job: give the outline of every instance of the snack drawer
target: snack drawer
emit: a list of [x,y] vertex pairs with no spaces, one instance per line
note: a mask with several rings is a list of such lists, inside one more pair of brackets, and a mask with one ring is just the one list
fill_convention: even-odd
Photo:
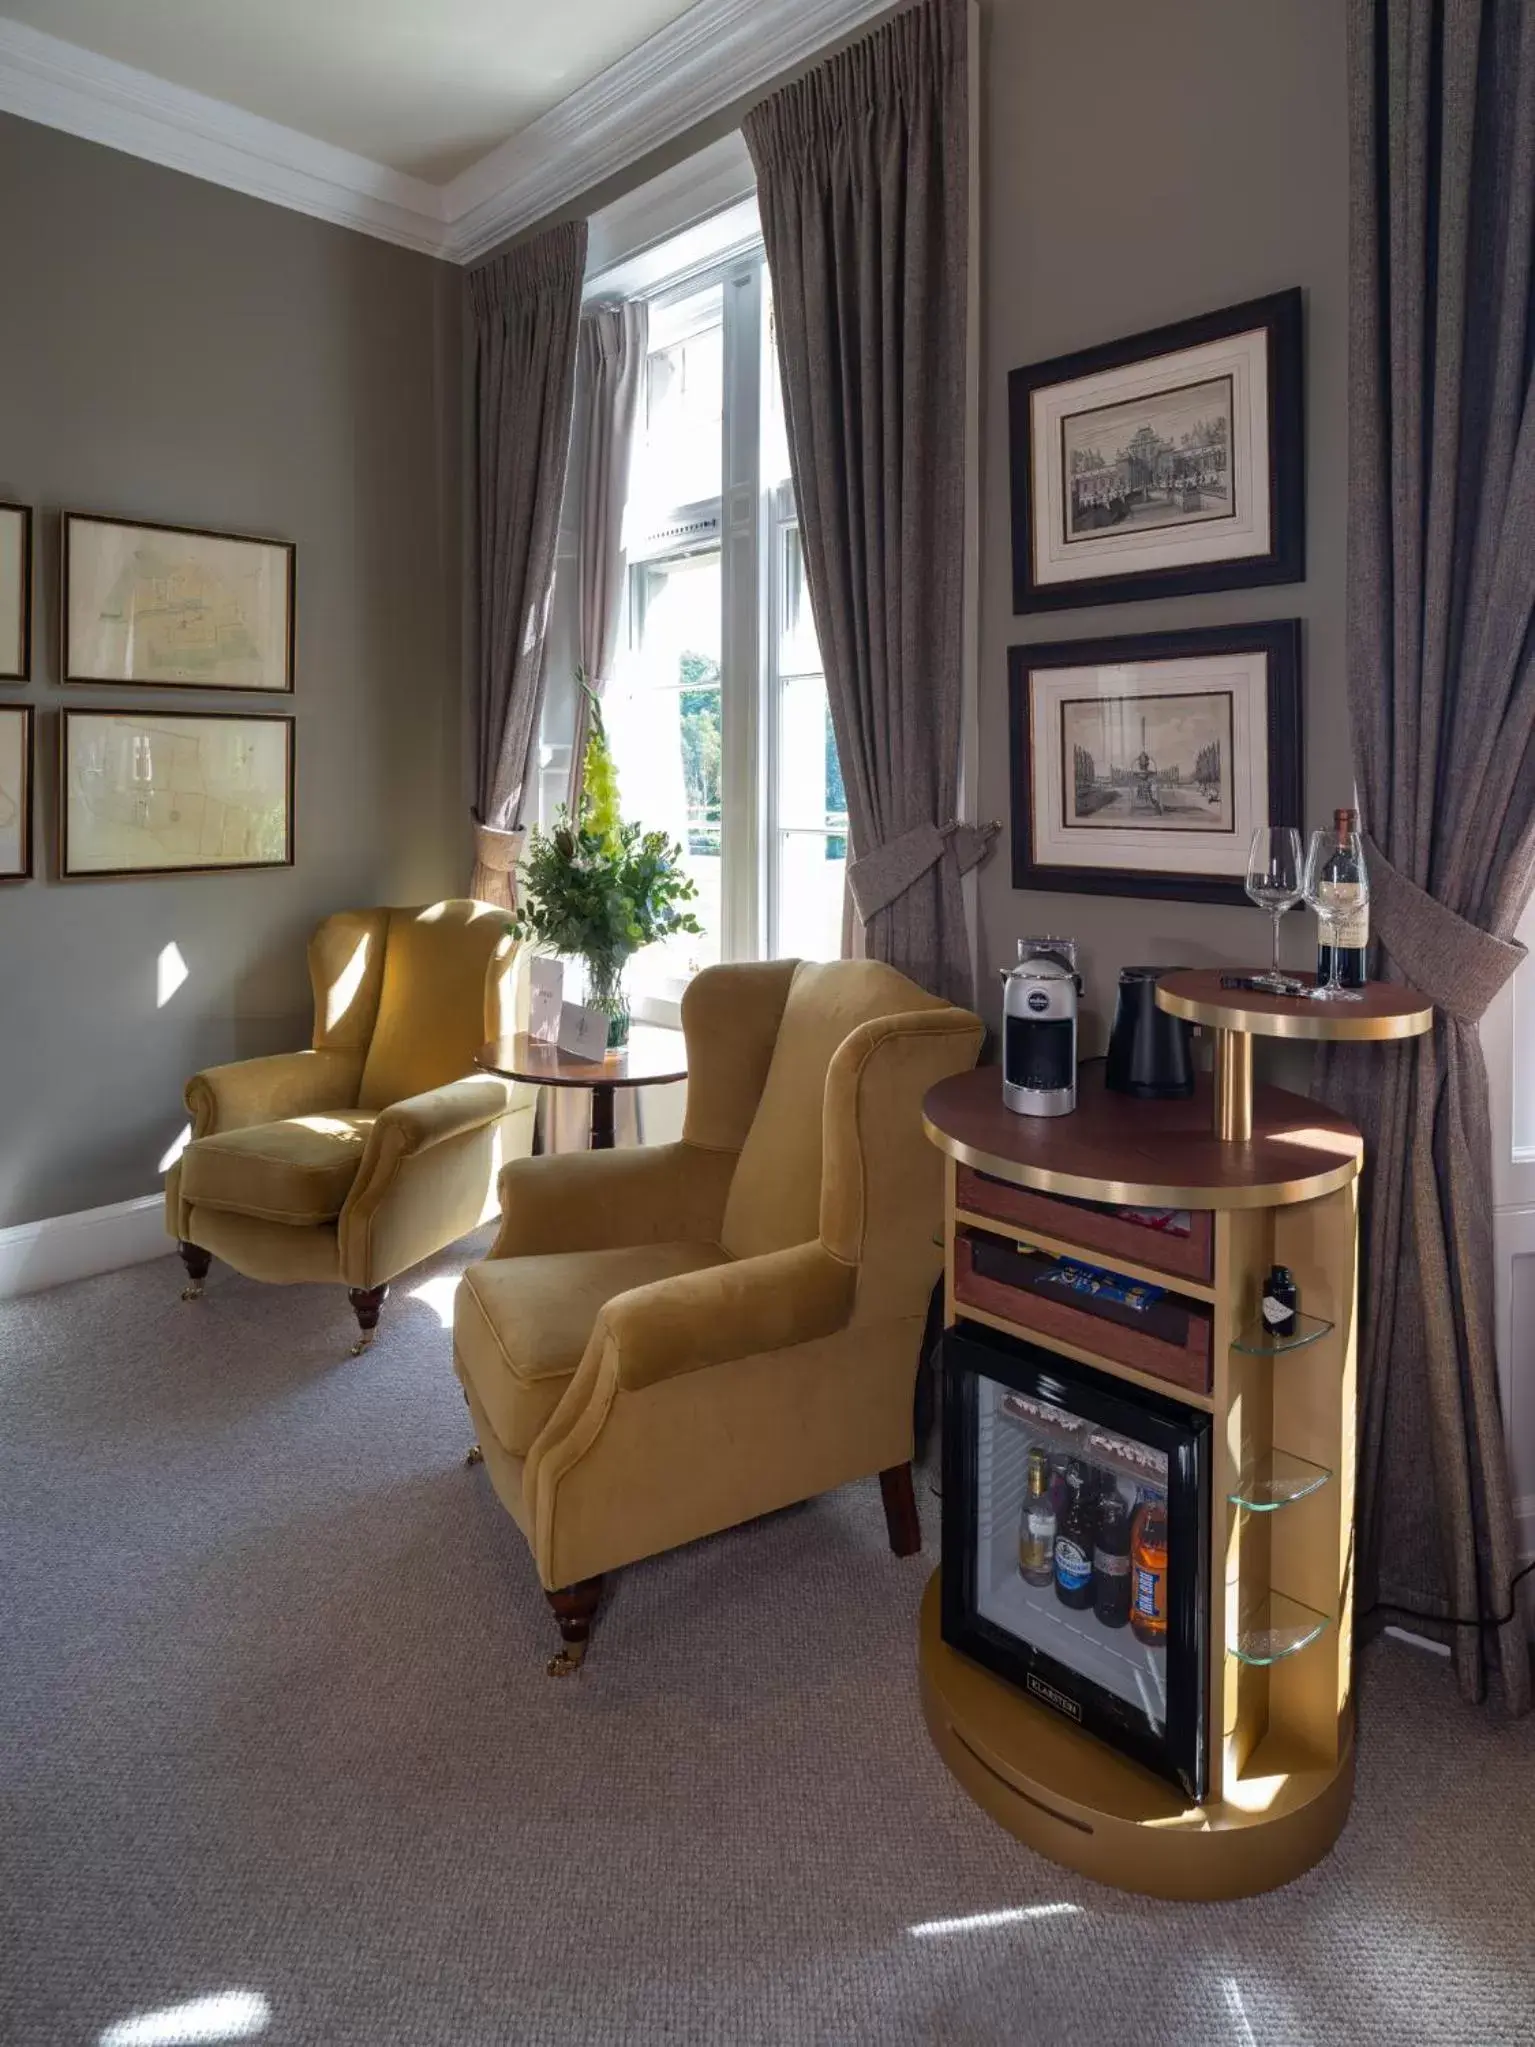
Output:
[[1160,1301],[1143,1313],[1051,1285],[1047,1276],[1056,1262],[1001,1238],[962,1229],[956,1232],[953,1246],[955,1299],[960,1308],[973,1306],[1007,1321],[1021,1331],[1059,1340],[1192,1391],[1208,1394],[1211,1386],[1212,1312],[1201,1303],[1181,1299]]
[[1157,1271],[1210,1283],[1213,1276],[1213,1218],[1210,1210],[1180,1211],[1176,1222],[1166,1230],[1126,1219],[1111,1206],[1051,1196],[985,1175],[963,1164],[956,1171],[956,1198],[959,1209],[1009,1223],[1021,1229],[1033,1229],[1076,1246],[1133,1261]]

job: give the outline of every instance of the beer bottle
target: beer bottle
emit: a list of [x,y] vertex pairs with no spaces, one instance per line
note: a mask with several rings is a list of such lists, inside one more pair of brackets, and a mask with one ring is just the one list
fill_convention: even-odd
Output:
[[1131,1517],[1126,1501],[1111,1476],[1106,1475],[1098,1500],[1093,1557],[1094,1612],[1104,1626],[1118,1629],[1129,1622],[1131,1601],[1130,1555],[1131,1537]]
[[1132,1573],[1131,1626],[1136,1639],[1149,1647],[1165,1647],[1167,1628],[1167,1514],[1164,1496],[1146,1493],[1137,1509],[1132,1524],[1131,1549]]
[[1093,1599],[1092,1524],[1086,1471],[1081,1461],[1074,1458],[1069,1461],[1066,1473],[1067,1495],[1066,1509],[1059,1522],[1054,1547],[1055,1595],[1064,1606],[1080,1610],[1090,1607]]
[[1050,1493],[1050,1479],[1047,1455],[1043,1448],[1036,1446],[1029,1450],[1027,1486],[1019,1530],[1019,1571],[1026,1583],[1040,1587],[1048,1586],[1052,1581],[1054,1570],[1054,1547],[1057,1528],[1057,1517]]

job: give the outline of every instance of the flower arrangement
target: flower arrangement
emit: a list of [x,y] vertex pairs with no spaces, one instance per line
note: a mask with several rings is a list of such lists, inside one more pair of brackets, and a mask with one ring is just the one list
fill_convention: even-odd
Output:
[[520,868],[514,933],[542,950],[583,959],[587,970],[589,1004],[609,1016],[608,1043],[611,1049],[628,1041],[629,1015],[622,977],[632,954],[677,932],[701,933],[696,917],[682,906],[696,896],[696,886],[683,870],[681,848],[660,833],[621,818],[616,770],[596,699],[582,676],[577,678],[588,693],[590,724],[584,762],[583,792],[576,817],[562,805],[552,830],[532,829]]

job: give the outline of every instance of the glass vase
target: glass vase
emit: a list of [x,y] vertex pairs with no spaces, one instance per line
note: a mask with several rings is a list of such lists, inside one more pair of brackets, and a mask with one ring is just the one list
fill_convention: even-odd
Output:
[[611,1051],[627,1045],[630,1031],[630,1013],[623,983],[626,958],[588,956],[585,961],[587,978],[587,1005],[608,1017],[607,1047]]

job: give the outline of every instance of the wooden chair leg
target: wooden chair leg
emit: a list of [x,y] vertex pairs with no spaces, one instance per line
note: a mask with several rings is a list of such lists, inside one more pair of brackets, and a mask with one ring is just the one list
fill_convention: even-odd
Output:
[[890,1547],[895,1555],[903,1558],[917,1554],[921,1547],[921,1527],[914,1493],[911,1463],[907,1462],[880,1472],[880,1485]]
[[178,1250],[188,1277],[188,1282],[182,1290],[181,1298],[186,1301],[201,1298],[204,1292],[203,1283],[211,1265],[211,1254],[203,1248],[185,1240],[178,1240]]
[[547,1664],[547,1675],[562,1676],[577,1671],[584,1659],[592,1625],[601,1598],[604,1580],[599,1575],[560,1589],[547,1591],[546,1596],[558,1624],[563,1644],[562,1651]]
[[350,1288],[348,1296],[359,1326],[360,1336],[352,1347],[352,1356],[360,1355],[372,1343],[382,1309],[390,1290],[386,1284],[372,1288]]

